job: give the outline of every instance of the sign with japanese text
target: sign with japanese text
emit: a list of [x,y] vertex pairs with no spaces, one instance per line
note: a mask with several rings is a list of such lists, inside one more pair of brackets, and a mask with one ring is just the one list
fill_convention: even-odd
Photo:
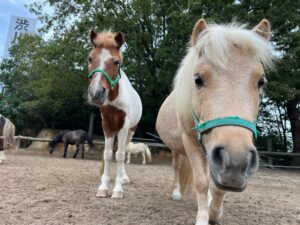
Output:
[[4,52],[4,57],[8,57],[9,55],[9,49],[12,45],[16,43],[17,39],[25,33],[33,33],[35,32],[36,24],[36,19],[29,18],[25,17],[15,16],[11,16],[10,24],[9,28],[8,33],[6,44]]

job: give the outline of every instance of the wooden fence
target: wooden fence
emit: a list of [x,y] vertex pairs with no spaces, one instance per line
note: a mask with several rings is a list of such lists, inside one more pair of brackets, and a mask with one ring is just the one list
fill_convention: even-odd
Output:
[[[259,156],[267,157],[269,162],[265,162],[261,163],[262,168],[263,167],[280,168],[289,168],[300,169],[300,166],[285,166],[273,165],[273,161],[272,158],[275,157],[281,157],[279,156],[288,157],[300,157],[300,153],[293,153],[270,151],[270,149],[267,150],[269,151],[258,151]],[[150,147],[153,148],[159,148],[165,150],[170,150],[167,146],[162,143],[160,143],[152,142],[156,140],[151,139],[135,138],[132,140],[142,142],[146,144]],[[17,135],[19,136],[15,136],[15,138],[17,142],[17,148],[20,148],[21,142],[21,140],[35,141],[42,142],[49,142],[53,139],[32,137]],[[96,141],[96,140],[92,142],[99,145],[103,145],[106,143],[103,141]],[[4,137],[0,136],[0,139]]]

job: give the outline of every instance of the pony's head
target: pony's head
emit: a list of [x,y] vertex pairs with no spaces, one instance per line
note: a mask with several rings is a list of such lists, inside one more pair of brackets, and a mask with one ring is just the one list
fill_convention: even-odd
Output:
[[49,152],[49,154],[52,154],[54,152],[55,148],[55,142],[54,141],[50,141],[48,144]]
[[120,32],[114,33],[109,32],[97,33],[92,30],[90,34],[90,40],[93,48],[89,54],[88,59],[89,67],[89,76],[90,81],[88,89],[88,99],[91,104],[98,105],[102,105],[106,99],[112,100],[117,97],[118,91],[118,81],[121,75],[120,72],[120,65],[122,61],[122,56],[120,52],[120,48],[125,41],[124,35]]
[[240,191],[244,190],[250,177],[258,169],[258,155],[252,139],[256,134],[255,124],[258,112],[259,100],[259,94],[266,81],[264,69],[272,67],[273,60],[268,48],[268,43],[270,36],[270,26],[268,21],[264,19],[252,30],[248,30],[243,26],[233,23],[229,25],[207,25],[204,19],[200,19],[195,25],[191,38],[191,45],[187,55],[183,61],[175,79],[175,85],[177,113],[185,130],[191,131],[194,119],[197,127],[208,127],[208,129],[198,129],[203,147],[207,155],[211,176],[216,186],[222,189],[234,191]]

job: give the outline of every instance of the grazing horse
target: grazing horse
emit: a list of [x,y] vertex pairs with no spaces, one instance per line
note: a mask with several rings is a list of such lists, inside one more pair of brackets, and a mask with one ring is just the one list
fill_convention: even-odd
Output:
[[96,149],[95,145],[93,144],[91,139],[85,130],[76,130],[72,131],[68,130],[65,130],[58,133],[49,144],[49,153],[51,154],[55,151],[55,147],[58,143],[63,142],[64,144],[64,152],[63,157],[66,158],[67,154],[68,145],[76,145],[76,149],[75,153],[73,157],[74,159],[76,158],[79,151],[81,144],[82,155],[82,159],[84,159],[84,147],[85,141],[87,141],[90,147],[94,150]]
[[[207,225],[209,221],[218,222],[222,214],[222,204],[226,190],[240,192],[244,190],[250,177],[258,170],[258,155],[253,140],[257,134],[255,122],[258,114],[259,94],[266,80],[264,70],[272,68],[273,64],[273,58],[268,48],[268,43],[270,35],[270,26],[268,21],[264,19],[252,31],[234,23],[227,25],[207,25],[204,19],[200,19],[194,26],[188,51],[176,75],[173,90],[163,103],[158,114],[156,128],[164,143],[173,150],[174,190],[172,196],[174,200],[181,199],[181,192],[189,191],[193,182],[197,197],[198,210],[196,220],[196,225]],[[210,193],[213,198],[209,200]]]
[[16,145],[15,142],[14,135],[15,137],[15,127],[13,123],[7,118],[0,114],[0,136],[2,136],[2,138],[0,138],[0,164],[3,163],[4,160],[6,160],[4,149],[14,149]]
[[126,147],[127,159],[127,164],[130,164],[131,154],[135,155],[142,154],[143,160],[142,164],[146,164],[146,156],[149,163],[153,162],[152,161],[151,153],[149,148],[146,144],[142,143],[134,143],[130,142]]
[[90,40],[93,46],[88,58],[89,64],[89,72],[88,76],[89,80],[88,97],[90,104],[98,106],[100,109],[102,120],[102,125],[105,137],[105,147],[103,155],[104,163],[103,173],[101,178],[101,182],[97,192],[98,197],[108,197],[108,186],[110,179],[110,162],[112,158],[114,142],[117,140],[117,150],[115,155],[117,163],[117,172],[113,191],[112,198],[123,198],[123,189],[122,184],[129,181],[125,168],[124,162],[125,158],[125,148],[132,138],[142,114],[142,104],[139,95],[132,86],[126,74],[121,70],[120,66],[122,62],[122,57],[120,48],[125,41],[124,35],[120,32],[114,33],[109,32],[97,33],[92,30],[90,34]]

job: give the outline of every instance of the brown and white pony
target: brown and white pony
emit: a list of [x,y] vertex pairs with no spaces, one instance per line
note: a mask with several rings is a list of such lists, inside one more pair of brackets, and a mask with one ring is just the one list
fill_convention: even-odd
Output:
[[[226,191],[243,191],[246,187],[248,180],[256,171],[258,167],[258,157],[256,149],[253,143],[253,137],[256,132],[255,122],[257,117],[259,101],[259,93],[266,79],[264,69],[272,67],[273,59],[268,47],[268,43],[270,36],[270,26],[268,20],[263,20],[252,30],[248,30],[241,26],[234,23],[227,25],[207,25],[204,19],[200,19],[195,25],[192,33],[190,45],[187,54],[183,60],[175,78],[173,90],[161,106],[157,119],[156,128],[164,143],[173,150],[174,188],[172,196],[174,200],[181,199],[181,192],[188,191],[193,183],[196,191],[198,207],[196,225],[206,225],[211,221],[216,222],[220,220],[222,213],[222,203]],[[214,124],[218,121],[224,122],[224,118],[240,124],[247,124],[247,126],[232,124],[215,126],[197,133],[198,128]],[[209,201],[209,192],[213,196]]]
[[89,75],[90,81],[88,89],[88,96],[90,104],[100,107],[102,119],[102,125],[105,136],[105,147],[103,155],[104,163],[104,168],[97,194],[98,197],[108,197],[108,186],[110,179],[110,162],[112,158],[114,143],[117,137],[117,149],[116,153],[117,169],[115,184],[113,191],[112,198],[123,198],[123,191],[122,184],[129,181],[125,168],[124,162],[125,158],[125,147],[131,140],[142,114],[142,104],[139,95],[132,86],[126,74],[119,68],[122,61],[122,57],[120,48],[125,41],[124,35],[120,32],[114,33],[109,32],[97,33],[91,30],[90,37],[93,48],[89,55]]
[[16,147],[15,142],[14,135],[15,137],[15,127],[13,123],[7,118],[0,114],[0,137],[3,136],[0,139],[0,164],[4,162],[6,159],[4,151],[6,149],[13,149]]

